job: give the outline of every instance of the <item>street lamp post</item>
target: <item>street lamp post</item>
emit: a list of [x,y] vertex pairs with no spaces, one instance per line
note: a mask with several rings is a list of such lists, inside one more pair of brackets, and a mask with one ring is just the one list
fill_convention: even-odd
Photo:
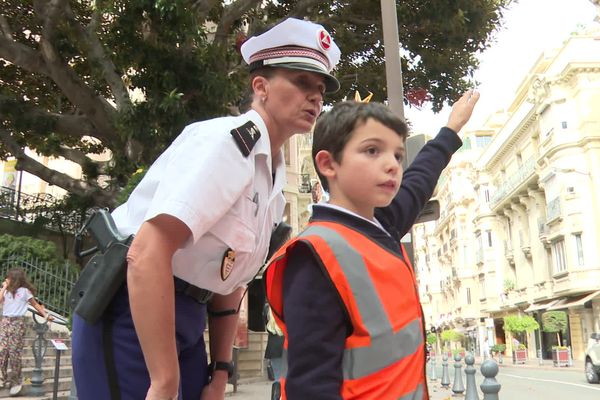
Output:
[[382,23],[385,57],[387,90],[388,100],[390,109],[397,115],[404,120],[402,71],[400,58],[399,37],[396,6],[395,0],[381,0]]

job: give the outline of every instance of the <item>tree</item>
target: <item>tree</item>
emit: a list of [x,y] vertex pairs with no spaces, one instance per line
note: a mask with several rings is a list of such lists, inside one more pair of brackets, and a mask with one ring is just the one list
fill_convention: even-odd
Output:
[[546,311],[542,316],[542,328],[544,332],[552,333],[556,333],[557,337],[557,342],[559,346],[562,346],[562,343],[560,334],[566,334],[566,330],[568,325],[568,321],[566,312],[562,311]]
[[537,329],[539,329],[539,325],[536,320],[532,317],[527,315],[523,316],[517,315],[510,315],[505,317],[504,318],[504,324],[503,329],[507,332],[514,334],[521,335],[526,332],[531,332]]
[[[149,165],[187,123],[231,112],[243,94],[247,72],[238,51],[246,33],[252,34],[288,16],[305,17],[320,22],[332,32],[344,53],[337,72],[343,89],[327,101],[339,101],[354,87],[368,88],[380,102],[386,98],[383,49],[379,0],[281,0],[277,1],[249,0],[222,1],[214,0],[0,0],[0,59],[4,61],[0,76],[0,158],[17,157],[18,167],[68,191],[74,195],[91,198],[95,204],[114,206],[119,192],[137,168]],[[404,90],[414,104],[429,97],[436,111],[471,85],[472,74],[477,65],[476,54],[488,47],[509,0],[407,0],[398,3],[399,39],[403,49]],[[37,162],[24,151],[27,147],[45,156],[66,158],[82,166],[83,179],[76,179]],[[110,161],[98,161],[97,154],[111,154]]]

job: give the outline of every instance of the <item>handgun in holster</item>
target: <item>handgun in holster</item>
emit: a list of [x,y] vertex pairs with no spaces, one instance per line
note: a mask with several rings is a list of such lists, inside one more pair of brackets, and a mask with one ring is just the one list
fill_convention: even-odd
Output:
[[[70,298],[71,304],[75,312],[88,323],[93,324],[98,321],[105,311],[108,305],[126,278],[126,256],[134,235],[125,236],[119,233],[110,213],[105,209],[95,209],[75,236],[75,254],[78,259],[93,255],[86,264],[71,292]],[[89,233],[96,245],[90,249],[82,250],[82,244],[85,233]]]

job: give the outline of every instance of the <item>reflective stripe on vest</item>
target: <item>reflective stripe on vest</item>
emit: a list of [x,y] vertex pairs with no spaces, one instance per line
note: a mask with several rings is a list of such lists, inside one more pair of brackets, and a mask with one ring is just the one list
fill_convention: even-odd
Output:
[[342,364],[344,379],[355,379],[364,377],[388,366],[415,352],[423,344],[423,340],[420,317],[415,319],[395,334],[386,314],[382,303],[362,257],[337,231],[321,226],[315,225],[308,228],[300,237],[315,235],[322,237],[328,243],[345,275],[354,296],[364,324],[372,340],[369,346],[347,349],[345,350]]

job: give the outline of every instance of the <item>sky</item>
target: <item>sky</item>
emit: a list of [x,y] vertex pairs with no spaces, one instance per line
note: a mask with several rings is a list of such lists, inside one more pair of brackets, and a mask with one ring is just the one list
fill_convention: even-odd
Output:
[[[467,128],[479,127],[492,112],[508,107],[518,86],[543,51],[558,47],[574,31],[581,25],[587,26],[593,23],[597,10],[589,0],[519,0],[518,4],[514,2],[504,14],[504,24],[495,36],[495,40],[490,47],[479,56],[480,66],[475,73],[475,80],[481,83],[478,87],[481,97]],[[439,114],[435,114],[425,107],[420,111],[414,108],[406,107],[404,116],[412,122],[414,133],[425,133],[433,135],[446,123],[451,107],[444,108]]]

